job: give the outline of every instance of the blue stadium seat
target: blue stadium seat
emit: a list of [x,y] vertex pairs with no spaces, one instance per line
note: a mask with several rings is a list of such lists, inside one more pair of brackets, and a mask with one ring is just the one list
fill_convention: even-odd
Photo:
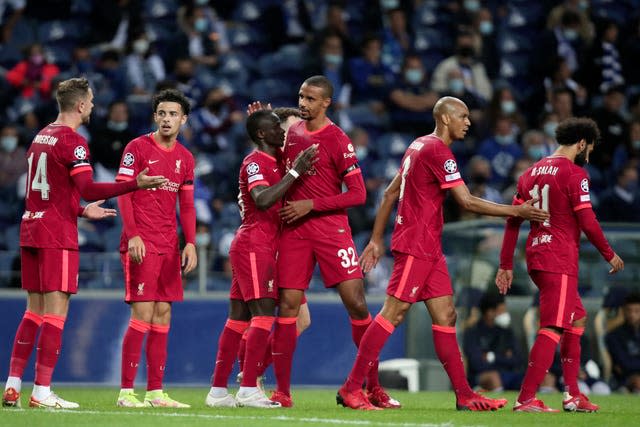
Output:
[[169,23],[164,20],[149,20],[145,25],[145,30],[147,35],[151,41],[156,42],[162,42],[170,40],[176,33],[176,28],[175,23]]
[[48,45],[52,45],[61,42],[71,40],[75,41],[80,40],[87,34],[88,28],[88,23],[83,20],[55,20],[51,21],[45,21],[40,24],[38,28],[38,38],[41,43]]
[[289,83],[281,79],[265,78],[266,79],[255,80],[251,86],[250,92],[253,99],[267,101],[272,103],[272,105],[295,105],[297,96],[296,91]]
[[390,157],[398,159],[402,158],[407,148],[415,138],[412,135],[395,132],[389,132],[382,135],[375,140],[375,144],[374,146],[380,158],[388,158]]
[[175,0],[145,0],[144,7],[145,14],[148,19],[171,18],[175,17],[176,13],[178,9],[178,2]]
[[512,31],[506,30],[500,32],[497,42],[499,51],[503,54],[513,54],[530,52],[534,47],[534,42],[531,37],[527,37],[517,32]]
[[305,48],[303,45],[284,45],[276,52],[268,54],[262,55],[258,62],[258,71],[265,77],[271,77],[275,78],[294,73],[299,74],[302,70],[304,66]]
[[236,6],[232,15],[232,21],[250,23],[256,21],[260,18],[262,10],[261,9],[261,2],[258,0],[241,0],[237,2]]
[[253,57],[257,58],[264,53],[265,37],[257,29],[242,23],[236,23],[227,25],[227,31],[230,43],[235,50],[240,50]]
[[543,2],[521,1],[510,1],[508,7],[508,12],[505,21],[505,25],[511,28],[536,27],[545,20],[545,7]]
[[15,224],[10,226],[5,229],[5,239],[6,247],[10,250],[14,251],[18,251],[20,247],[20,224]]
[[453,40],[449,37],[445,31],[429,28],[421,28],[416,31],[414,42],[414,48],[418,53],[436,50],[441,51],[444,53],[452,52],[453,48]]

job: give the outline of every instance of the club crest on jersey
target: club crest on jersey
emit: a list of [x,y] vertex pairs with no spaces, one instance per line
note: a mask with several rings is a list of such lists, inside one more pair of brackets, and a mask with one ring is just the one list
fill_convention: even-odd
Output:
[[137,284],[137,295],[142,296],[144,293],[144,288],[145,284],[144,282]]
[[455,172],[457,169],[457,165],[455,161],[456,160],[450,159],[444,162],[444,170],[448,173],[450,174]]
[[175,172],[178,173],[180,172],[181,160],[176,160],[176,165]]
[[82,146],[77,146],[74,150],[74,155],[77,159],[82,160],[86,159],[87,155],[87,153],[86,149]]
[[131,153],[126,153],[124,156],[123,161],[124,162],[122,162],[124,166],[129,167],[133,165],[135,160],[134,155]]
[[248,175],[254,175],[259,172],[260,169],[258,164],[254,162],[251,163],[246,166],[246,171]]
[[586,193],[589,192],[589,183],[587,178],[585,178],[581,181],[580,186],[582,191]]

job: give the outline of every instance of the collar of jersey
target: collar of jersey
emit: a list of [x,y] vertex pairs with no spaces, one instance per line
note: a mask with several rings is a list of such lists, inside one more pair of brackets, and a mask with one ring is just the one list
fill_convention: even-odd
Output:
[[322,131],[329,126],[333,124],[333,123],[330,119],[327,124],[324,126],[314,131],[309,131],[306,126],[306,122],[303,121],[301,122],[304,130],[305,134],[311,135],[316,134]]
[[171,152],[176,148],[177,144],[177,139],[173,147],[169,148],[166,148],[161,145],[155,140],[154,136],[154,132],[150,132],[148,135],[155,145],[157,147],[161,150],[167,152]]

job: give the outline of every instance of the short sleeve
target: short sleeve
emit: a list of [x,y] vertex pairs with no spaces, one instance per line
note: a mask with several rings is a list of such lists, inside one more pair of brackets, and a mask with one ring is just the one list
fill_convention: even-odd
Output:
[[460,185],[464,183],[461,176],[457,163],[453,154],[449,148],[443,145],[430,152],[428,150],[424,152],[423,157],[426,161],[426,164],[438,181],[441,189],[448,189]]
[[60,160],[68,169],[71,176],[75,175],[82,172],[93,171],[90,162],[90,152],[86,141],[83,137],[76,133],[70,133],[65,136],[65,143],[60,153]]
[[270,186],[268,166],[266,165],[256,156],[249,162],[244,165],[241,171],[241,180],[246,178],[247,186],[249,193],[254,188],[258,186]]
[[193,156],[190,152],[185,149],[185,157],[186,157],[185,161],[186,169],[185,167],[184,177],[180,189],[183,190],[194,190],[194,174],[195,162]]
[[348,136],[342,132],[338,132],[337,139],[336,151],[334,154],[335,162],[337,171],[342,178],[352,174],[361,172],[359,168],[354,146]]
[[568,187],[568,195],[573,211],[577,211],[583,209],[592,207],[591,203],[589,190],[590,186],[590,182],[585,171],[580,168],[580,169],[571,174],[567,183]]
[[125,148],[122,155],[117,175],[116,176],[116,181],[127,181],[135,178],[141,170],[140,166],[144,163],[137,149],[137,145],[133,142],[130,142]]

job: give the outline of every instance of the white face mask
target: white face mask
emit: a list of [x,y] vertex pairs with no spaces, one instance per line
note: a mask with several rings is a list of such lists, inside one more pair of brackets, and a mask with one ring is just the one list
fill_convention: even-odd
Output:
[[145,39],[139,39],[134,41],[132,46],[134,51],[140,55],[144,55],[147,51],[149,47],[149,42]]
[[0,139],[0,145],[5,152],[12,152],[16,149],[18,142],[18,137],[16,136],[8,135],[1,138]]
[[511,323],[511,317],[509,312],[505,312],[500,314],[495,317],[494,321],[497,326],[505,329],[509,327]]

